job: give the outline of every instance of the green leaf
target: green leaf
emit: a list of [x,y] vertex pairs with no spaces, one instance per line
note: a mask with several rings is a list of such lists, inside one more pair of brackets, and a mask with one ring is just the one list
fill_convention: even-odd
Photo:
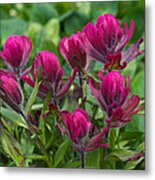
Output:
[[122,149],[117,149],[115,150],[108,155],[107,158],[107,159],[111,160],[115,160],[118,161],[116,160],[126,161],[127,160],[135,154],[137,152],[130,151],[132,150]]
[[30,155],[32,154],[35,146],[34,145],[31,139],[25,132],[26,131],[22,131],[21,138],[21,146],[24,153]]
[[93,61],[90,67],[90,72],[94,72],[98,73],[98,71],[102,68],[104,68],[104,64],[102,62],[94,61]]
[[57,167],[59,163],[63,160],[67,150],[68,150],[68,149],[70,145],[70,140],[68,139],[66,139],[59,147],[55,154],[54,159],[54,167]]
[[12,159],[18,167],[22,167],[26,166],[24,154],[23,153],[20,145],[13,137],[8,134],[9,133],[4,130],[6,129],[1,129],[1,135],[2,145],[5,151]]
[[26,105],[25,110],[26,115],[28,115],[30,112],[33,104],[37,95],[39,87],[41,83],[40,78],[42,70],[42,68],[39,68],[37,76],[35,83],[35,85],[31,94]]
[[114,149],[115,147],[115,145],[117,137],[119,130],[118,128],[113,128],[110,130],[109,137],[109,144],[111,149]]
[[138,73],[135,77],[131,83],[131,89],[132,93],[137,95],[141,97],[142,98],[144,98],[144,91],[145,93],[144,88],[144,71],[142,71]]
[[42,108],[40,117],[39,122],[39,128],[40,128],[42,132],[41,137],[43,143],[45,146],[46,140],[46,136],[45,125],[45,121],[43,117],[43,115],[47,109],[52,97],[52,91],[50,91],[47,95],[47,96],[44,101],[43,108]]
[[42,103],[40,104],[36,104],[32,105],[32,106],[31,110],[35,110],[33,111],[38,110],[39,110],[43,108],[43,104]]
[[144,115],[138,114],[137,114],[132,117],[132,121],[127,124],[126,125],[126,131],[131,131],[132,132],[133,131],[144,132],[145,126]]
[[80,161],[77,161],[71,160],[62,167],[64,168],[76,168],[80,167]]
[[135,169],[136,166],[141,163],[144,159],[144,157],[143,157],[139,158],[139,159],[135,161],[131,161],[127,162],[127,163],[124,168],[124,169],[128,170]]
[[144,137],[144,133],[143,132],[135,131],[134,131],[131,127],[132,131],[125,130],[127,131],[121,133],[119,139],[120,140],[133,140],[137,141],[137,139],[141,139],[139,138]]
[[122,72],[122,75],[126,76],[130,76],[130,79],[134,79],[133,78],[136,72],[137,66],[137,60],[133,60],[133,62],[132,60]]
[[27,160],[28,159],[37,160],[45,160],[46,158],[46,156],[35,154],[31,154],[33,155],[26,155]]
[[97,149],[97,150],[90,152],[88,152],[84,155],[86,155],[86,168],[100,168],[100,156],[101,152],[100,149]]
[[1,112],[2,116],[8,119],[19,126],[26,128],[28,128],[26,123],[22,116],[14,111],[13,111],[9,109],[7,109],[3,107],[1,107]]
[[140,152],[144,151],[145,147],[145,145],[143,141],[141,144],[140,143],[136,149],[136,151],[139,151]]

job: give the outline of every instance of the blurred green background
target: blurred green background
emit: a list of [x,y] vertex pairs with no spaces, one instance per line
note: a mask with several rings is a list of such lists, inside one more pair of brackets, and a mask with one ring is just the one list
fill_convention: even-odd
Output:
[[114,15],[119,18],[122,23],[125,21],[129,24],[131,19],[134,19],[135,23],[135,31],[131,43],[138,39],[139,37],[144,36],[144,0],[136,1],[96,2],[72,2],[52,3],[30,4],[7,4],[5,5],[1,4],[0,8],[1,30],[1,48],[8,36],[15,34],[28,34],[33,42],[33,52],[38,51],[41,49],[45,49],[47,48],[51,50],[56,46],[57,47],[60,40],[64,35],[70,36],[72,34],[82,30],[85,25],[90,21],[94,23],[99,16],[105,13],[110,13]]

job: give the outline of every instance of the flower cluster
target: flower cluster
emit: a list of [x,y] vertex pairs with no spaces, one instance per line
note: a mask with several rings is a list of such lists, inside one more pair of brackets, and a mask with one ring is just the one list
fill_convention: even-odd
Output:
[[[58,107],[58,101],[61,98],[68,92],[77,74],[77,72],[87,76],[89,67],[92,61],[99,61],[104,64],[104,68],[99,71],[98,75],[101,82],[100,83],[96,82],[92,76],[88,76],[88,82],[92,93],[96,98],[102,109],[106,114],[105,127],[97,133],[92,131],[94,126],[85,110],[80,108],[76,109],[73,114],[66,110],[62,111],[58,108],[58,112],[63,122],[57,124],[61,132],[67,135],[71,140],[75,149],[79,151],[91,151],[101,147],[106,147],[108,143],[102,143],[102,139],[106,136],[110,128],[123,126],[128,122],[132,120],[132,116],[141,110],[139,107],[140,99],[137,95],[132,95],[130,91],[130,76],[122,76],[120,70],[124,69],[130,61],[134,60],[138,56],[144,53],[144,50],[140,50],[140,45],[144,39],[141,38],[127,49],[127,45],[134,31],[134,21],[132,20],[129,28],[126,22],[124,22],[124,28],[121,28],[119,20],[111,14],[106,14],[99,17],[95,24],[89,23],[86,25],[82,31],[69,37],[65,37],[61,40],[59,48],[62,55],[69,63],[73,69],[73,73],[65,83],[63,79],[64,70],[60,65],[59,61],[56,55],[52,52],[45,50],[38,53],[30,68],[25,68],[32,49],[32,43],[28,37],[24,35],[20,36],[17,35],[9,37],[5,43],[3,51],[0,51],[0,55],[9,70],[0,69],[0,98],[18,113],[22,113],[23,96],[20,86],[20,81],[27,83],[30,87],[34,88],[39,70],[41,69],[40,82],[39,90],[37,95],[44,101],[48,94],[52,94],[50,101],[54,106]],[[38,125],[34,117],[29,114],[29,118],[33,123]],[[103,77],[103,70],[105,75]]]

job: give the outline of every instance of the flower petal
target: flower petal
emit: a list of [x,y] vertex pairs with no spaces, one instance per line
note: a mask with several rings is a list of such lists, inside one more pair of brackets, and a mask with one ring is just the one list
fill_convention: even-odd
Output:
[[70,78],[65,84],[59,91],[57,94],[57,97],[60,98],[67,92],[72,84],[73,80],[74,80],[77,73],[78,72],[78,68],[74,68],[73,74],[72,74]]

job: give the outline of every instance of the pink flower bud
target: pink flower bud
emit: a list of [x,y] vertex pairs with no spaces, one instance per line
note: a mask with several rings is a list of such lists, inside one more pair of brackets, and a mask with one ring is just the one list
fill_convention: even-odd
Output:
[[10,70],[16,74],[21,75],[25,69],[26,63],[27,65],[28,58],[31,52],[32,48],[32,44],[28,36],[22,35],[23,36],[13,35],[15,36],[10,36],[7,40],[4,45],[4,50],[2,51],[0,51],[0,57],[2,58],[9,69]]
[[60,51],[63,57],[68,61],[72,68],[78,67],[80,70],[80,68],[84,68],[87,69],[90,63],[90,58],[86,53],[84,49],[83,45],[81,41],[82,35],[82,33],[78,32],[80,33],[74,34],[70,37],[71,38],[65,37],[63,38],[60,43]]
[[0,98],[15,110],[15,111],[20,112],[21,112],[22,100],[22,94],[19,86],[17,81],[16,80],[15,76],[11,73],[8,73],[2,70],[0,70]]

